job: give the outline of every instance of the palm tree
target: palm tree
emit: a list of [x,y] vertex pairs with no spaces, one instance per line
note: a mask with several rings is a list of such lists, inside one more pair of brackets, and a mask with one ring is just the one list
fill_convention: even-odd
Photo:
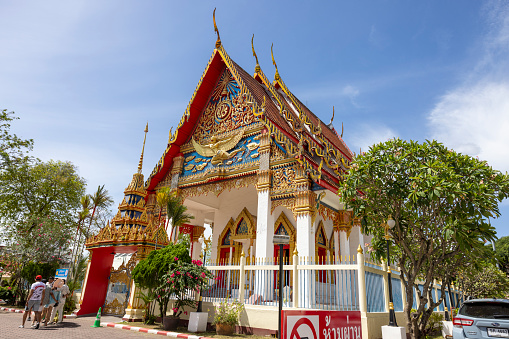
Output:
[[86,236],[89,236],[89,232],[91,227],[94,220],[95,215],[98,210],[100,211],[109,208],[113,202],[113,198],[109,195],[108,190],[104,189],[104,185],[98,187],[97,191],[92,195],[90,197],[92,205],[92,213],[90,217],[90,221]]
[[169,190],[165,191],[166,195],[164,199],[166,203],[166,212],[168,220],[171,220],[172,231],[169,239],[173,238],[175,228],[181,226],[186,223],[190,222],[195,217],[190,214],[186,213],[187,207],[183,205],[182,199],[177,196],[175,192],[171,192]]
[[71,265],[70,276],[72,276],[74,272],[75,261],[79,248],[82,230],[83,226],[84,228],[85,220],[89,217],[91,204],[89,195],[85,195],[80,198],[81,209],[78,213],[78,218],[77,227],[74,239],[75,240],[71,254]]

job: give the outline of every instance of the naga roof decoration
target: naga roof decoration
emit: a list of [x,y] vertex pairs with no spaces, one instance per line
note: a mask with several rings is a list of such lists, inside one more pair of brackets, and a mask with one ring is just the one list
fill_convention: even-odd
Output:
[[[186,158],[196,157],[185,162],[183,177],[207,173],[210,180],[218,180],[221,176],[214,177],[215,172],[226,170],[221,166],[236,161],[235,156],[240,153],[240,144],[247,135],[239,135],[251,128],[251,134],[256,123],[266,127],[275,142],[288,158],[295,158],[315,182],[335,192],[341,176],[348,170],[353,154],[332,126],[324,123],[290,92],[279,74],[274,58],[273,62],[276,67],[276,74],[274,82],[269,81],[261,69],[253,46],[253,55],[256,60],[255,75],[251,76],[231,59],[221,42],[214,17],[214,24],[217,35],[216,47],[181,119],[174,133],[170,133],[170,140],[162,156],[145,183],[147,193],[153,192],[159,183],[168,177],[174,158],[189,150],[196,150],[193,154],[185,154]],[[250,122],[215,131],[220,134],[215,139],[207,130],[201,119],[210,105],[214,105],[215,112],[220,112],[219,106],[224,104],[241,111],[249,111]],[[204,138],[200,141],[192,138],[193,133],[201,133]],[[209,153],[220,151],[210,159],[206,159]],[[250,168],[245,172],[236,175],[246,175],[253,172]]]
[[123,200],[119,205],[117,213],[107,225],[98,232],[98,234],[87,239],[85,244],[87,249],[106,246],[156,245],[162,248],[168,244],[168,240],[166,231],[163,226],[157,225],[156,219],[147,215],[145,198],[147,197],[147,192],[144,186],[144,177],[141,172],[142,168],[146,135],[148,131],[148,122],[145,129],[145,136],[137,173],[134,174],[132,180],[125,190]]

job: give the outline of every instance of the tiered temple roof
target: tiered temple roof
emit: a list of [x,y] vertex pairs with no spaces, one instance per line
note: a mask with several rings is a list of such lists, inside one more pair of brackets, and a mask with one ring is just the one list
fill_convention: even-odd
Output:
[[[232,60],[218,38],[215,49],[182,118],[174,134],[170,133],[170,139],[166,149],[152,172],[145,185],[149,194],[153,192],[170,170],[175,157],[180,153],[180,148],[188,142],[215,86],[226,67],[240,87],[240,93],[252,107],[254,114],[268,129],[272,136],[275,143],[283,149],[287,157],[295,158],[310,176],[314,182],[320,186],[336,192],[342,175],[348,170],[353,154],[331,124],[325,124],[303,104],[287,87],[280,76],[275,62],[276,70],[274,82],[270,82],[257,63],[253,77]],[[253,55],[257,58],[253,46]]]

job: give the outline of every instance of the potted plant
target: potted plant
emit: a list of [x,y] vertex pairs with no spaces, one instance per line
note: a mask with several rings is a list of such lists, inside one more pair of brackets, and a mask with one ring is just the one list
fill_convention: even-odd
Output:
[[214,318],[213,323],[216,327],[216,333],[219,335],[230,335],[235,332],[235,328],[239,323],[240,314],[244,309],[244,305],[239,302],[240,301],[235,300],[230,302],[226,301],[222,301],[219,305],[215,310],[215,314]]
[[170,299],[175,299],[171,316],[163,316],[163,326],[165,330],[175,329],[179,322],[180,316],[184,311],[184,306],[196,307],[197,303],[190,292],[194,290],[198,292],[205,288],[209,285],[208,281],[213,278],[213,274],[203,266],[201,260],[192,260],[191,263],[180,261],[178,257],[174,257],[174,262],[170,266],[168,271],[162,278],[162,283],[156,289],[157,299],[167,303]]

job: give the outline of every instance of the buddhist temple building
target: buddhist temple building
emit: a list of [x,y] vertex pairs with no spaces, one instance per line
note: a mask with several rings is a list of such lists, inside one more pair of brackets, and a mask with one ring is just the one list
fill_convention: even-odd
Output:
[[[199,259],[202,255],[201,239],[206,228],[211,235],[209,265],[224,266],[246,260],[252,263],[263,261],[273,262],[279,255],[279,247],[273,244],[273,235],[289,235],[290,243],[282,247],[285,263],[291,264],[297,256],[317,264],[346,262],[363,251],[365,240],[359,224],[340,202],[337,192],[354,156],[334,126],[334,120],[324,123],[290,91],[280,74],[273,54],[274,74],[271,80],[261,68],[253,45],[254,66],[253,73],[246,71],[231,59],[218,35],[215,48],[177,127],[169,129],[168,145],[146,181],[142,173],[143,150],[137,170],[125,191],[125,196],[109,225],[87,240],[86,248],[91,252],[78,315],[96,313],[99,306],[108,309],[106,313],[123,316],[125,320],[141,320],[143,309],[129,271],[151,251],[165,246],[181,233],[190,234],[192,259]],[[156,195],[162,188],[169,188],[181,197],[188,213],[194,216],[190,223],[173,231],[165,222],[165,211],[157,203]],[[275,283],[270,283],[270,292],[247,293],[245,299],[255,294],[258,305],[272,303]],[[133,253],[129,260],[116,267],[112,261],[117,253]],[[308,282],[339,286],[335,277],[318,277]],[[301,306],[310,308],[323,301],[313,301],[309,294],[299,302]],[[246,281],[254,289],[260,280]],[[350,309],[360,308],[354,301],[349,301]],[[348,284],[356,284],[356,278],[349,278]],[[239,289],[241,278],[234,281]],[[263,327],[252,322],[251,327]],[[221,286],[229,292],[231,287]],[[297,293],[287,295],[297,298]],[[294,288],[293,282],[287,285]]]

